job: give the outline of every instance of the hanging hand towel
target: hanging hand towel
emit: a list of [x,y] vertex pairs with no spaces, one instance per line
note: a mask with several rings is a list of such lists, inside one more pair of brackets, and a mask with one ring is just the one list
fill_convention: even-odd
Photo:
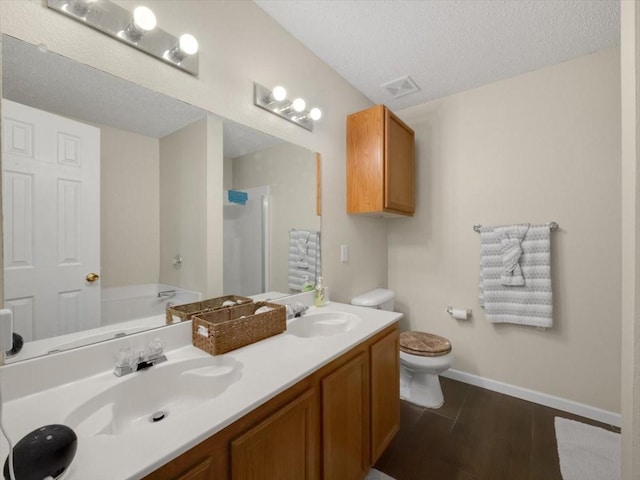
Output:
[[523,252],[521,246],[523,239],[530,227],[529,223],[524,225],[517,225],[502,227],[498,227],[494,229],[500,240],[501,244],[501,249],[503,269],[500,282],[504,285],[519,286],[524,285],[525,282],[519,262]]
[[298,261],[305,263],[308,252],[308,245],[310,233],[311,232],[299,230],[296,233],[298,253]]
[[317,277],[321,275],[320,260],[320,232],[307,230],[292,229],[289,233],[288,277],[288,287],[292,290],[301,291],[306,276],[311,283],[315,284]]
[[552,301],[550,251],[550,231],[548,225],[531,225],[526,233],[521,243],[522,252],[519,263],[524,281],[524,285],[503,285],[502,280],[504,269],[501,237],[495,230],[501,227],[490,227],[484,226],[480,229],[481,245],[481,261],[479,297],[481,306],[483,306],[488,319],[495,323],[512,323],[542,327],[552,327]]

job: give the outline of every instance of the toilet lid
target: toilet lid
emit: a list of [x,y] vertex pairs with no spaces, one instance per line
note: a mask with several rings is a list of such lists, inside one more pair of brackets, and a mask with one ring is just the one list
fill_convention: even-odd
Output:
[[421,332],[408,331],[401,333],[399,342],[400,346],[400,350],[406,353],[422,356],[440,356],[445,355],[451,351],[451,343],[446,338],[433,334]]

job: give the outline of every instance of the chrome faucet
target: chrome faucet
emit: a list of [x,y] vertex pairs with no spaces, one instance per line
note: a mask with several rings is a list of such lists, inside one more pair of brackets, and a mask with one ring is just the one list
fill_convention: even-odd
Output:
[[286,318],[289,319],[302,316],[309,308],[309,306],[305,306],[300,302],[296,302],[293,304],[285,304],[286,310]]
[[163,297],[169,298],[173,298],[176,294],[177,293],[175,289],[171,290],[167,290],[158,292],[157,297],[160,298],[165,298]]
[[117,362],[114,370],[114,374],[119,377],[141,370],[145,369],[163,362],[168,358],[162,352],[167,343],[157,338],[150,342],[147,349],[138,351],[135,357],[131,348],[129,347],[119,349],[117,353]]

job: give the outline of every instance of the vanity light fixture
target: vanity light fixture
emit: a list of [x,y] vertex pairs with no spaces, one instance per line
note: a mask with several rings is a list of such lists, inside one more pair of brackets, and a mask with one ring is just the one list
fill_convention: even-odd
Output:
[[314,122],[319,120],[322,116],[321,110],[316,107],[307,110],[305,100],[301,98],[297,98],[291,101],[286,98],[287,93],[284,87],[280,86],[276,86],[272,90],[254,82],[254,105],[257,106],[308,130],[313,131]]
[[186,72],[197,75],[199,62],[198,53],[198,43],[195,37],[189,34],[183,34],[179,38],[157,27],[156,17],[151,9],[143,5],[137,6],[132,12],[114,3],[110,0],[47,0],[48,7],[102,32]]

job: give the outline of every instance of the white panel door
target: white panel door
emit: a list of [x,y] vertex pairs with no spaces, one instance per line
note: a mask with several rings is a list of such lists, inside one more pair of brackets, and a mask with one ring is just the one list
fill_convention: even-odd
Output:
[[3,150],[2,155],[5,292],[5,305],[14,311],[14,330],[28,340],[47,338],[100,325],[100,281],[88,282],[88,273],[100,273],[100,132],[98,128],[6,100],[2,100]]

